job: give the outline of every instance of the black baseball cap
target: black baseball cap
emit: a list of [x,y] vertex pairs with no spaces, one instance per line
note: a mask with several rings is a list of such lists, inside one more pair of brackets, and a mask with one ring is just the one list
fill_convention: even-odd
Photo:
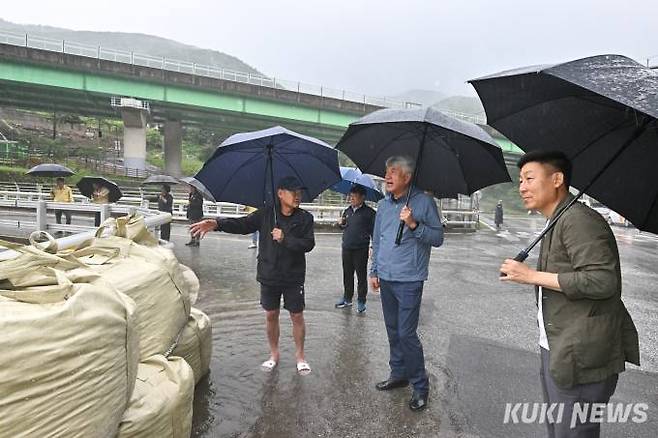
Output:
[[290,191],[305,190],[306,188],[296,177],[292,176],[288,176],[279,180],[277,187],[277,189]]

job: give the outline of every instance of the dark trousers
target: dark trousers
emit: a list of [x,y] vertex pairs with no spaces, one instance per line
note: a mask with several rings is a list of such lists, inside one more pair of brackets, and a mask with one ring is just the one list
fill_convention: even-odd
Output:
[[169,241],[170,239],[171,227],[171,223],[167,223],[160,226],[160,238],[163,240]]
[[424,282],[396,282],[380,280],[381,301],[390,349],[390,357],[389,364],[391,369],[390,378],[395,380],[408,379],[413,386],[415,392],[426,394],[429,390],[429,383],[425,368],[423,348],[417,333],[417,329]]
[[95,219],[94,223],[96,227],[100,226],[101,220],[101,213],[99,212],[95,212]]
[[69,225],[71,224],[71,213],[70,211],[62,210],[55,210],[55,214],[56,222],[57,224],[61,224],[62,213],[63,214],[64,214],[66,220],[66,224]]
[[367,279],[367,267],[369,247],[359,249],[342,249],[342,259],[344,290],[344,299],[351,302],[354,295],[354,273],[356,272],[357,279],[358,301],[365,303],[368,288]]
[[[540,375],[545,403],[564,403],[564,409],[561,421],[553,423],[547,421],[548,438],[600,438],[600,423],[592,423],[588,421],[582,424],[576,416],[575,428],[571,428],[573,407],[575,403],[589,403],[589,407],[593,403],[608,403],[616,388],[619,374],[614,374],[602,381],[588,384],[578,384],[571,388],[562,388],[557,386],[549,370],[549,363],[550,351],[541,348],[541,362]],[[589,421],[590,415],[589,408],[587,417]]]

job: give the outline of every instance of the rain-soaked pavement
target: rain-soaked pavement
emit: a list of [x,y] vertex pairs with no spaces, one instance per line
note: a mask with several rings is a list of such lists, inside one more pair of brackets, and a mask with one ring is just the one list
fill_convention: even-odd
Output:
[[[185,247],[185,227],[176,224],[172,232],[178,258],[197,272],[201,283],[201,294],[196,306],[212,317],[214,347],[210,375],[197,386],[195,399],[193,437],[541,437],[545,435],[544,425],[503,424],[506,403],[541,402],[534,296],[530,287],[500,283],[497,269],[503,258],[513,256],[543,223],[539,217],[508,219],[504,233],[486,230],[473,234],[448,234],[443,247],[432,251],[430,278],[425,287],[419,328],[431,382],[430,405],[426,412],[412,413],[406,405],[411,393],[406,389],[378,393],[373,386],[388,375],[388,349],[379,296],[370,292],[366,316],[357,315],[355,310],[336,310],[333,306],[341,292],[340,235],[316,235],[317,246],[307,257],[306,312],[307,330],[306,353],[314,372],[304,377],[296,375],[290,321],[283,312],[281,338],[282,357],[278,369],[271,374],[261,372],[258,365],[268,357],[263,314],[258,303],[259,288],[255,280],[256,251],[248,249],[249,237],[213,233],[203,240],[200,248]],[[632,367],[621,376],[613,402],[648,403],[647,422],[603,425],[603,437],[658,437],[658,354],[656,350],[658,307],[658,236],[616,228],[622,260],[625,302],[636,323],[640,336],[643,368]]]

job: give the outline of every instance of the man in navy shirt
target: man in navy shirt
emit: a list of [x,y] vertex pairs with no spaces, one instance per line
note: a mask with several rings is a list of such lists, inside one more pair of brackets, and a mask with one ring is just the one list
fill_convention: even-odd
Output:
[[342,258],[344,295],[334,307],[339,308],[351,307],[354,294],[354,273],[356,272],[358,284],[358,290],[357,309],[358,313],[364,313],[366,309],[366,298],[368,286],[367,281],[367,267],[370,239],[372,235],[376,213],[373,209],[365,204],[366,191],[363,186],[356,184],[351,187],[349,196],[350,205],[343,213],[338,223],[339,227],[343,230],[342,243]]

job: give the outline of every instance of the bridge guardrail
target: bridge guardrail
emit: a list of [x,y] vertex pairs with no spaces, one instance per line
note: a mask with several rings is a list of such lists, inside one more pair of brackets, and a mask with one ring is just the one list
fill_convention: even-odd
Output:
[[399,101],[383,97],[374,97],[359,93],[336,89],[326,86],[273,78],[250,72],[243,72],[184,61],[177,60],[129,51],[119,50],[62,40],[52,39],[34,35],[13,32],[5,30],[0,30],[0,42],[12,45],[28,47],[129,64],[208,77],[237,82],[241,82],[266,87],[284,89],[291,91],[359,103],[394,108],[404,108],[420,106],[416,103]]

